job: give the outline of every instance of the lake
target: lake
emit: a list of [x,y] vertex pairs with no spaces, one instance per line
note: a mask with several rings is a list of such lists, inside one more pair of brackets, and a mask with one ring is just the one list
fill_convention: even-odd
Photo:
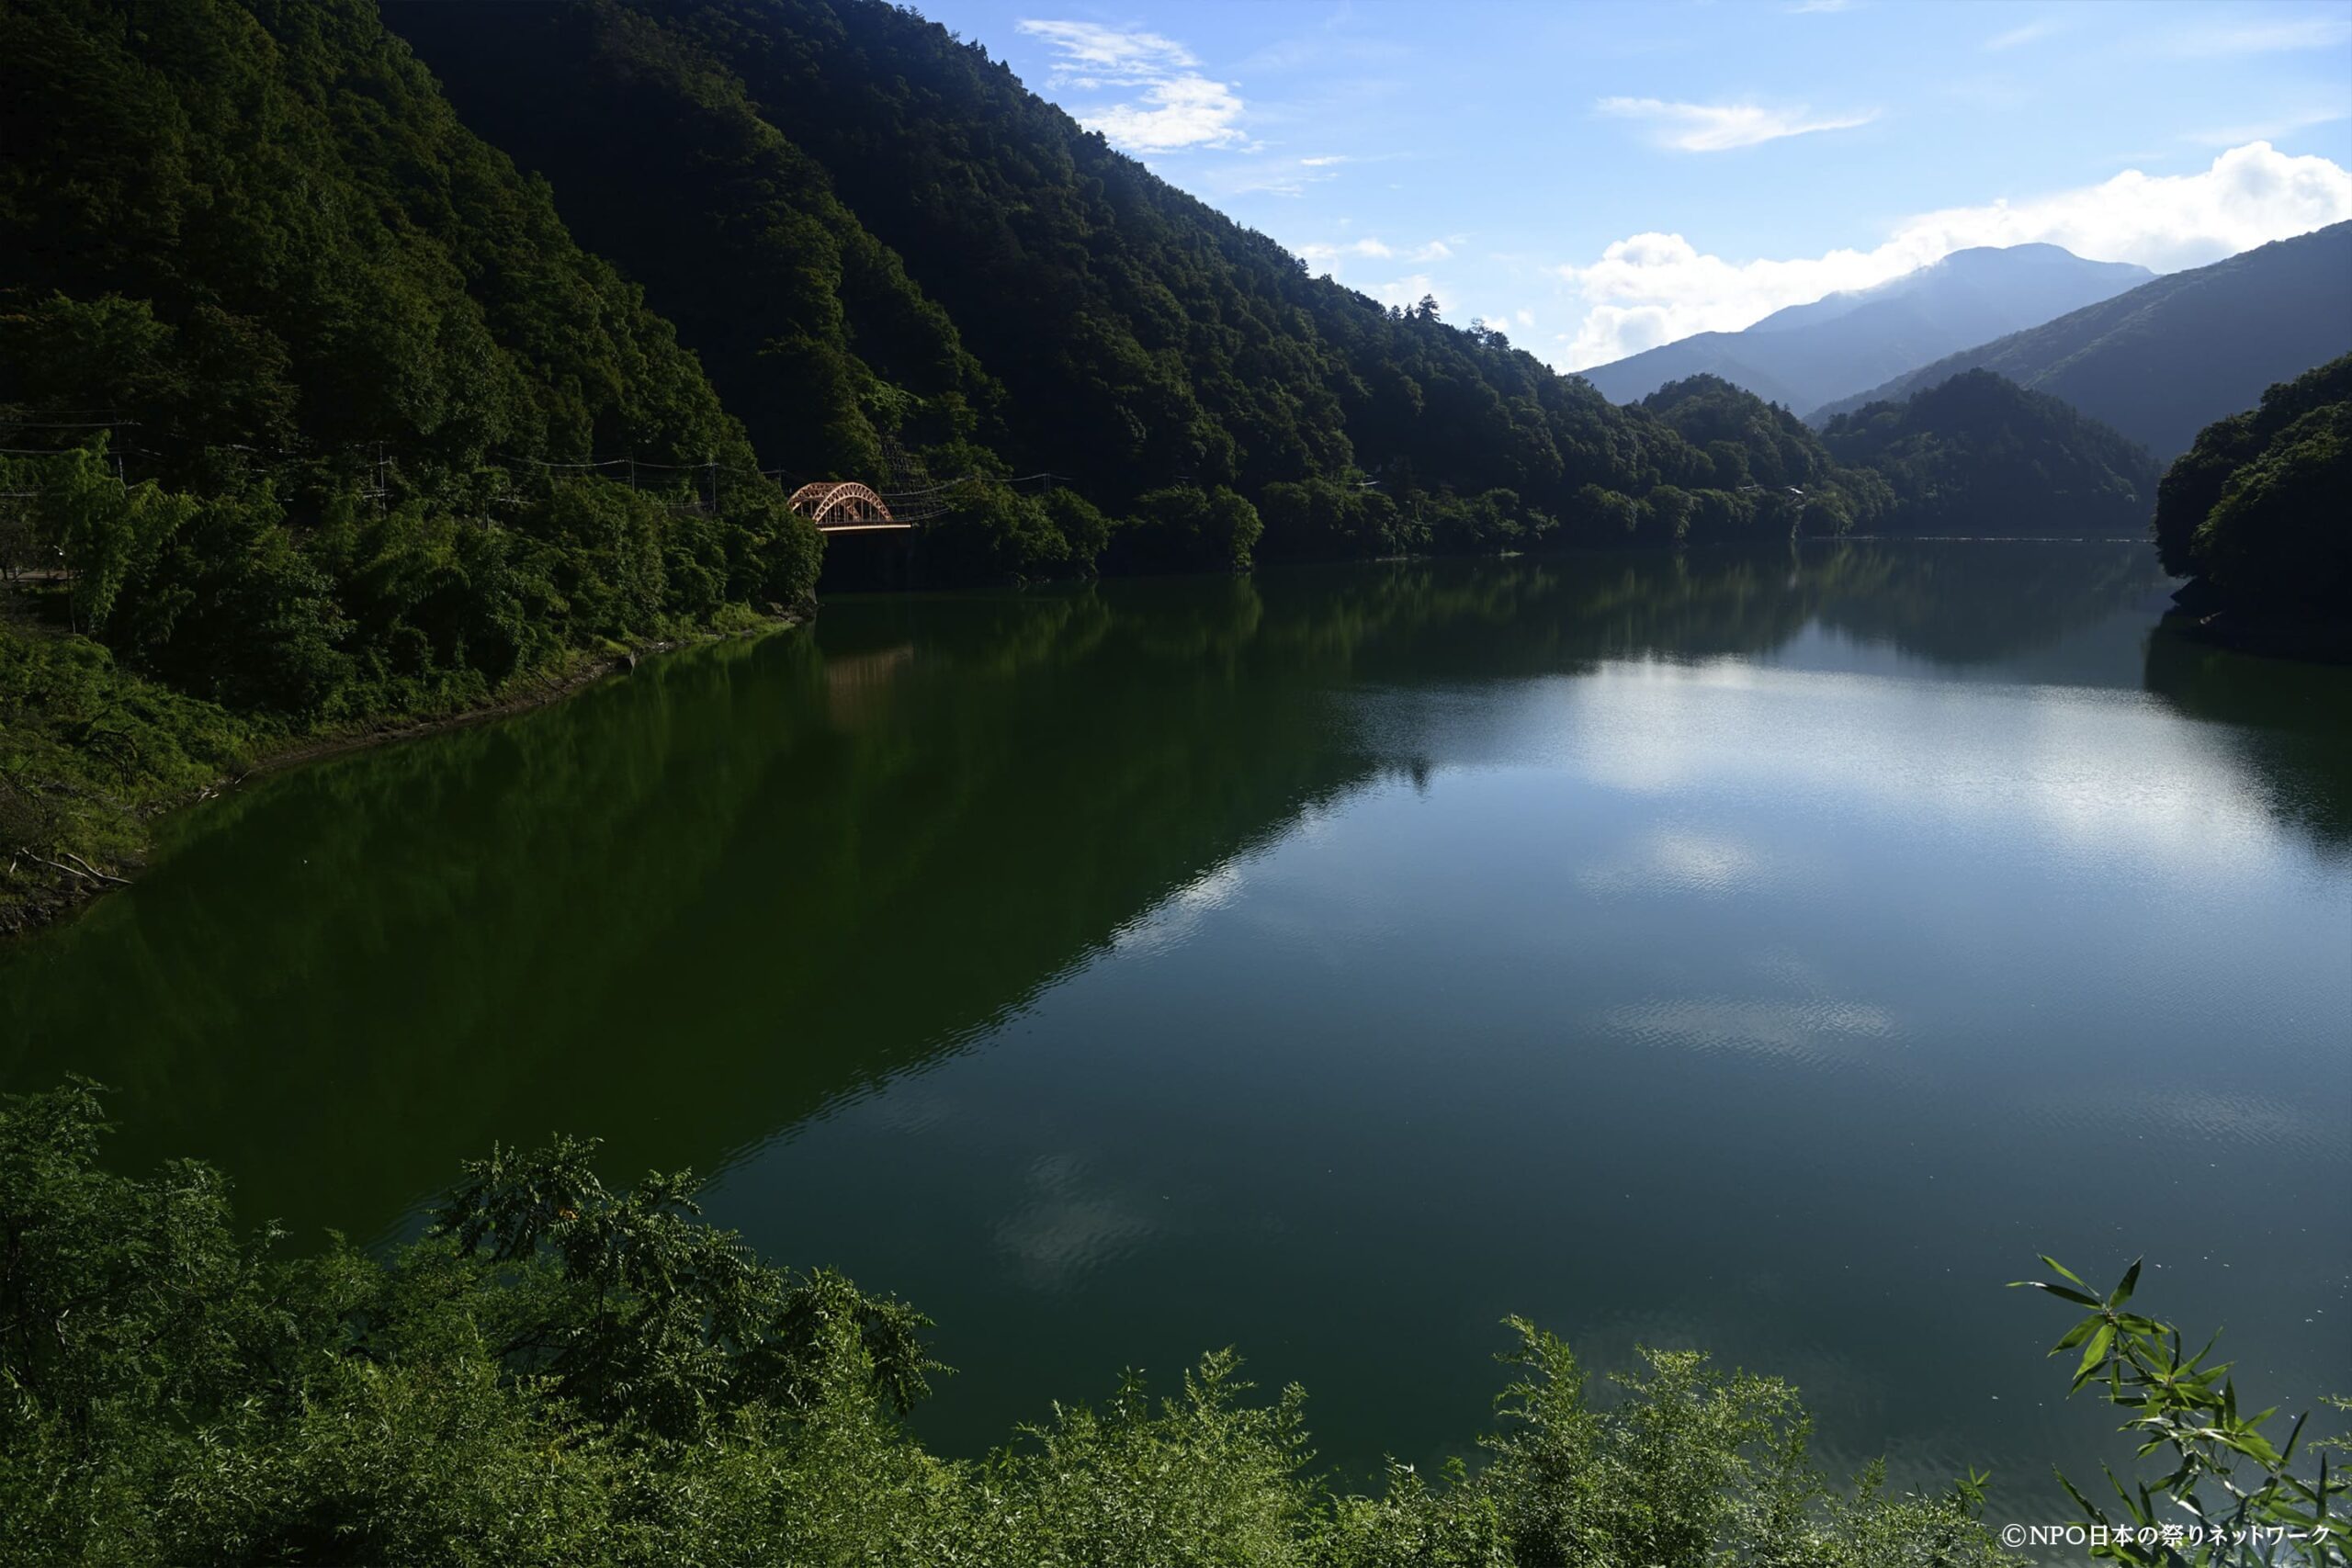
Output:
[[72,923],[0,953],[0,1074],[17,1090],[84,1071],[115,1087],[119,1164],[200,1155],[235,1176],[244,1213],[382,1242],[404,1235],[462,1158],[560,1129],[604,1136],[608,1179],[688,1165],[715,1178],[708,1211],[781,1261],[832,1264],[933,1314],[948,1379],[917,1427],[967,1453],[1138,1366],[1164,1386],[1203,1348],[1237,1344],[1261,1386],[1303,1382],[1322,1461],[1349,1472],[1465,1450],[1487,1423],[1508,1313],[1565,1334],[1596,1371],[1628,1367],[1636,1345],[1695,1346],[1801,1385],[1833,1469],[1883,1450],[1906,1480],[1993,1466],[1996,1517],[2064,1517],[2047,1470],[2113,1452],[2106,1407],[2064,1402],[2055,1305],[2005,1288],[2049,1251],[2102,1285],[2143,1250],[2147,1309],[2225,1336],[2257,1405],[2352,1387],[2352,671],[2245,659],[2157,629],[2168,586],[2139,545],[1856,543],[1758,554],[1391,564],[1000,593],[838,599],[811,628],[667,657],[546,710],[265,777],[168,822],[151,874]]

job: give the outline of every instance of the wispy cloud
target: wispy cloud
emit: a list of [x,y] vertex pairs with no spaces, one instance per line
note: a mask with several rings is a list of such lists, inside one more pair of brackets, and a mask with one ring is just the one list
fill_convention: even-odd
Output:
[[2272,141],[2292,132],[2352,118],[2352,110],[2341,107],[2324,107],[2284,112],[2258,121],[2182,132],[2179,141],[2194,146],[2222,148],[2240,146],[2252,141]]
[[1797,0],[1784,8],[1791,14],[1818,14],[1841,12],[1854,8],[1855,0]]
[[1410,262],[1422,263],[1449,259],[1454,255],[1453,245],[1443,239],[1434,239],[1416,246],[1396,247],[1373,235],[1344,243],[1312,243],[1297,246],[1297,254],[1304,259],[1333,270],[1347,258],[1391,259],[1400,257]]
[[2340,12],[2293,18],[2264,19],[2194,28],[2171,35],[2166,43],[2172,52],[2200,58],[2226,54],[2253,54],[2339,48],[2352,41],[2352,13]]
[[1134,97],[1074,113],[1080,122],[1122,147],[1145,153],[1248,145],[1249,138],[1240,124],[1247,107],[1231,85],[1203,73],[1197,58],[1182,44],[1159,33],[1072,20],[1030,18],[1016,23],[1019,32],[1042,39],[1059,55],[1049,81],[1054,87],[1086,92],[1141,90]]
[[2324,157],[2285,155],[2262,140],[2225,151],[2197,174],[2161,177],[2129,169],[2100,184],[2027,199],[1939,210],[1905,220],[1873,249],[1837,249],[1821,255],[1736,261],[1701,251],[1679,233],[1643,233],[1611,243],[1593,263],[1556,269],[1584,310],[1580,325],[1556,336],[1555,362],[1570,369],[1601,364],[1703,331],[1736,331],[1785,306],[1881,284],[1964,247],[2044,242],[2094,259],[2133,262],[2161,271],[2202,265],[2257,245],[2352,218],[2352,173]]
[[2061,30],[2061,24],[2056,20],[2045,18],[2026,23],[1988,38],[1983,46],[1985,50],[1996,51],[2014,49],[2050,36]]
[[1198,65],[1198,61],[1183,45],[1162,35],[1137,29],[1120,29],[1085,21],[1023,19],[1016,23],[1018,31],[1046,40],[1063,57],[1055,69],[1054,81],[1084,86],[1155,82]]
[[1686,152],[1724,151],[1804,134],[1859,127],[1877,118],[1876,110],[1812,118],[1805,108],[1776,109],[1750,103],[1702,104],[1615,96],[1600,99],[1595,109],[1603,115],[1641,120],[1650,124],[1654,139],[1661,145]]

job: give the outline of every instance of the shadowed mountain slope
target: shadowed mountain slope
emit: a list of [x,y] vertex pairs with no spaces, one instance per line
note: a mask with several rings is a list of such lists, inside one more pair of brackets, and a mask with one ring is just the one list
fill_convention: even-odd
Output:
[[2186,450],[2206,424],[2257,402],[2264,390],[2335,357],[2352,346],[2352,221],[2248,251],[2212,265],[2169,275],[2111,299],[1937,361],[1860,395],[1826,404],[1809,416],[1816,424],[1869,402],[1898,400],[1968,369],[1989,368],[2029,389],[2057,396],[2167,459]]
[[2136,536],[2144,528],[2155,497],[2158,468],[2144,448],[2055,398],[2026,390],[1991,371],[1964,372],[1905,401],[1876,403],[1830,421],[1823,439],[1839,462],[1876,469],[1894,491],[1888,525],[1894,531],[2015,536]]

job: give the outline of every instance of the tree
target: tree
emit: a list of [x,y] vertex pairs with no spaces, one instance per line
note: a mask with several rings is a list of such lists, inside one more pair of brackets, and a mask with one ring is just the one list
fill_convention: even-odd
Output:
[[2314,623],[2352,622],[2352,531],[2342,524],[2342,499],[2352,479],[2352,355],[2267,390],[2259,407],[2210,425],[2165,474],[2151,529],[2167,571],[2199,578],[2225,608]]
[[1137,498],[1135,519],[1116,535],[1123,564],[1145,570],[1245,570],[1262,528],[1257,509],[1232,490],[1221,486],[1207,491],[1182,485],[1153,491]]

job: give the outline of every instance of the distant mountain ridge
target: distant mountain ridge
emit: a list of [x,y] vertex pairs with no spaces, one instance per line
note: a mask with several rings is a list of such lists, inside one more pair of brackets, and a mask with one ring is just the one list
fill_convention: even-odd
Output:
[[1969,248],[1870,289],[1844,291],[1777,311],[1740,332],[1701,333],[1579,373],[1612,401],[1634,401],[1668,382],[1701,373],[1713,374],[1766,399],[1801,412],[1878,385],[1967,345],[2011,333],[2131,289],[2155,276],[2137,265],[2088,261],[2053,244]]
[[1818,407],[1807,418],[1816,425],[1872,402],[1902,400],[1969,369],[1989,368],[2030,389],[2059,397],[2168,459],[2188,449],[2204,425],[2258,401],[2266,388],[2299,376],[2352,348],[2352,220],[2239,254],[2209,266],[2174,273],[2042,323],[1949,355],[1861,392]]

